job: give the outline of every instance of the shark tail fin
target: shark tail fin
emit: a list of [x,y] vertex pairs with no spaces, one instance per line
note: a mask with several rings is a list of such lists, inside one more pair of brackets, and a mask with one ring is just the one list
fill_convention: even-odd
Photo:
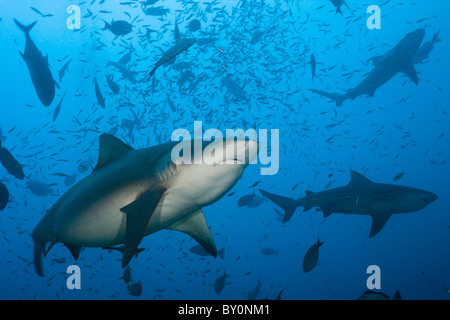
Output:
[[34,22],[27,26],[26,26],[21,23],[16,19],[14,19],[14,21],[19,28],[24,32],[26,36],[29,36],[29,34],[31,30],[37,22],[37,21]]
[[285,215],[283,221],[283,223],[287,222],[292,216],[298,206],[298,201],[293,199],[273,194],[268,192],[261,189],[259,189],[260,193],[265,197],[276,204],[280,207],[285,211]]
[[342,11],[340,7],[337,7],[336,12],[337,15],[338,13],[342,15],[343,14]]
[[316,93],[327,98],[332,100],[332,101],[336,102],[336,106],[341,106],[343,103],[347,98],[347,96],[345,95],[341,95],[337,93],[329,93],[324,91],[313,89],[309,89],[311,92]]

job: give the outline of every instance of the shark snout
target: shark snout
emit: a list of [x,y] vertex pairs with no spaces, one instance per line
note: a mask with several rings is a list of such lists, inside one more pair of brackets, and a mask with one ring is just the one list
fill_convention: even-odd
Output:
[[428,205],[436,200],[437,200],[438,196],[435,194],[431,192],[426,192],[422,195],[421,199],[427,203]]

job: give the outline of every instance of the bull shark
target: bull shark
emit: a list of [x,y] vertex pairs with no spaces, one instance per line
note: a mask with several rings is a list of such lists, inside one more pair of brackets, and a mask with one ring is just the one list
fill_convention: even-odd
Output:
[[389,184],[374,183],[356,171],[350,171],[351,179],[350,183],[346,186],[318,192],[306,191],[306,197],[296,200],[270,193],[260,189],[261,194],[285,210],[285,214],[283,223],[287,222],[299,206],[303,207],[305,212],[313,207],[319,207],[326,219],[331,213],[336,213],[370,215],[372,218],[372,224],[369,237],[376,235],[383,227],[391,216],[393,214],[414,212],[422,209],[437,199],[437,195],[431,192],[409,187]]
[[190,47],[196,42],[196,38],[181,38],[177,22],[175,22],[175,34],[174,38],[176,43],[165,52],[162,56],[156,63],[153,68],[150,72],[146,80],[149,81],[155,72],[157,68],[174,58],[179,54],[185,51]]
[[192,153],[193,165],[178,161],[182,156],[173,154],[172,150],[180,142],[171,142],[147,148],[136,150],[111,135],[102,134],[99,139],[99,153],[98,162],[92,173],[68,190],[47,212],[31,234],[34,244],[34,264],[38,275],[43,276],[42,259],[55,243],[63,243],[77,260],[81,247],[108,247],[123,244],[122,268],[127,266],[143,237],[163,229],[176,230],[190,235],[212,255],[217,257],[217,249],[201,208],[217,201],[237,183],[246,167],[257,156],[258,146],[257,141],[236,139],[223,142],[219,140],[203,144],[203,149],[226,150],[233,147],[234,152],[222,152],[225,156],[218,160],[207,154]]
[[25,26],[15,19],[14,20],[17,26],[25,33],[26,41],[24,53],[19,52],[26,63],[36,92],[41,102],[45,106],[49,106],[52,102],[55,96],[55,81],[49,68],[48,61],[48,54],[44,57],[34,43],[30,36],[30,32],[37,22],[36,21],[29,25]]
[[357,97],[364,95],[373,97],[377,89],[394,77],[397,73],[405,73],[417,86],[419,82],[418,76],[414,66],[415,63],[414,58],[423,40],[425,33],[425,29],[418,29],[409,33],[392,49],[381,56],[376,56],[370,59],[374,65],[373,71],[369,72],[362,82],[354,88],[349,90],[344,94],[334,93],[330,93],[314,89],[308,89],[313,92],[335,101],[337,106],[341,106],[345,100],[349,99],[353,100]]

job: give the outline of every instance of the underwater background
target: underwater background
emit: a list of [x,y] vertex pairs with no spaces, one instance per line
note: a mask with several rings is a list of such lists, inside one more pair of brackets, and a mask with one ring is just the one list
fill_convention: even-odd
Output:
[[[0,181],[9,189],[9,203],[0,213],[0,299],[275,299],[281,291],[281,299],[358,299],[367,289],[367,266],[378,265],[381,272],[381,291],[391,298],[398,289],[403,299],[450,299],[450,271],[450,138],[449,49],[450,29],[447,17],[450,7],[448,0],[420,1],[347,1],[338,14],[332,1],[250,1],[246,0],[178,1],[165,0],[153,1],[12,1],[0,0],[1,69],[0,140],[23,168],[25,179],[18,179],[0,165]],[[193,129],[194,121],[202,121],[204,129],[279,129],[279,171],[274,175],[261,175],[261,165],[250,165],[233,189],[219,201],[203,209],[221,257],[203,256],[190,251],[197,243],[185,234],[163,230],[144,238],[139,246],[146,249],[130,261],[131,282],[124,281],[120,252],[85,247],[76,263],[63,244],[56,244],[44,259],[45,277],[39,277],[34,270],[32,231],[44,214],[72,185],[90,174],[97,161],[99,134],[110,133],[137,149],[169,141],[175,128]],[[304,197],[306,190],[318,191],[348,185],[352,169],[373,181],[414,187],[437,193],[438,199],[420,211],[394,215],[377,235],[369,239],[371,219],[366,215],[333,214],[326,218],[314,208],[305,212],[299,207],[290,220],[283,224],[281,209],[261,196],[259,189],[292,198]],[[440,30],[439,39],[426,62],[415,65],[420,79],[418,86],[401,73],[378,89],[374,97],[359,97],[338,107],[308,89],[339,92],[355,87],[373,67],[369,59],[394,47],[406,34],[418,28],[426,29],[424,43]],[[26,26],[37,20],[29,36],[47,59],[57,86],[53,101],[47,108],[40,102],[22,55],[26,39],[14,19]],[[164,51],[174,44],[175,19],[182,37],[194,38],[198,41],[171,63],[159,67],[150,81],[145,78]],[[323,242],[316,267],[306,274],[301,267],[305,254],[318,238]],[[118,37],[106,28],[104,21],[125,20],[133,26],[130,33]],[[74,264],[81,268],[81,289],[67,289],[67,266]],[[381,30],[369,30],[366,25],[369,5],[381,7]],[[71,4],[81,9],[81,29],[67,28]],[[97,101],[95,81],[106,102],[104,109]],[[140,283],[143,292],[132,294],[129,283]],[[228,275],[219,294],[216,279]],[[311,55],[316,58],[316,74],[312,78]],[[114,80],[120,91],[115,94],[107,76]],[[252,200],[240,206],[238,201],[249,194]],[[122,60],[125,71],[113,65]]]

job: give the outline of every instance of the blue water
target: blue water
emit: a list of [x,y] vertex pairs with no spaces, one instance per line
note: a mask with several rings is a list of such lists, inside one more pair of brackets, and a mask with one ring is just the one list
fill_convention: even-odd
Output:
[[[19,181],[0,166],[0,179],[12,194],[7,208],[0,213],[0,299],[247,299],[249,292],[261,281],[258,298],[274,299],[283,288],[282,299],[356,299],[366,290],[367,266],[378,265],[381,271],[381,291],[391,297],[397,289],[404,299],[450,299],[450,265],[450,168],[449,51],[450,30],[447,17],[450,5],[447,0],[400,2],[395,0],[364,2],[348,0],[342,15],[336,13],[331,1],[178,1],[160,0],[154,5],[170,9],[166,16],[145,16],[138,1],[128,1],[129,5],[113,1],[1,1],[0,5],[1,63],[1,87],[0,125],[4,137],[3,144],[22,165],[26,178]],[[261,165],[250,165],[234,188],[220,200],[203,209],[218,249],[225,248],[225,259],[199,256],[188,250],[197,243],[185,234],[164,230],[144,238],[140,246],[146,249],[130,262],[132,279],[143,284],[142,294],[137,298],[130,295],[122,278],[121,253],[85,247],[76,263],[63,244],[56,244],[44,260],[45,277],[39,277],[34,270],[31,232],[47,210],[69,189],[60,173],[75,175],[77,183],[91,172],[78,173],[81,161],[89,159],[93,168],[97,159],[99,134],[113,130],[116,136],[137,149],[168,141],[173,130],[183,127],[191,131],[195,120],[203,122],[204,128],[280,129],[280,167],[277,175],[261,176]],[[422,210],[393,216],[379,234],[369,239],[370,217],[362,215],[333,214],[326,218],[314,209],[304,212],[299,207],[289,222],[282,224],[275,204],[265,200],[255,208],[238,207],[237,202],[243,196],[262,189],[292,198],[303,197],[306,190],[319,191],[349,184],[349,170],[361,172],[373,181],[411,186],[434,192],[439,198]],[[440,39],[425,64],[416,65],[420,81],[417,87],[404,75],[399,74],[378,90],[373,98],[359,97],[338,107],[307,89],[312,88],[332,92],[340,92],[355,87],[372,68],[368,60],[389,50],[408,33],[418,28],[426,28],[425,42],[440,30]],[[39,101],[26,65],[19,53],[24,51],[25,37],[12,18],[26,25],[38,20],[30,36],[42,53],[47,54],[52,73],[59,86],[52,104],[46,108]],[[215,39],[208,44],[197,43],[176,58],[176,63],[186,62],[192,74],[185,82],[173,66],[161,66],[150,83],[142,81],[164,51],[174,44],[175,16],[182,36]],[[131,47],[133,51],[128,67],[136,72],[136,83],[123,79],[117,69],[106,65],[108,61],[118,61]],[[302,271],[304,254],[319,238],[325,243],[320,249],[318,264],[309,274]],[[132,32],[116,39],[100,19],[132,21]],[[366,8],[373,3],[381,6],[382,30],[368,30]],[[81,30],[71,30],[66,26],[68,5],[78,5],[81,10]],[[81,289],[68,290],[66,268],[74,263],[81,269]],[[37,196],[27,187],[26,180],[41,180],[52,187],[51,195]],[[239,100],[221,82],[229,73],[248,98]],[[105,110],[97,104],[94,87],[94,76],[106,100]],[[225,272],[229,276],[220,295],[214,291],[215,280]],[[111,73],[122,90],[115,96],[105,82]],[[189,34],[188,25],[194,17],[201,21],[201,30]],[[317,76],[311,80],[310,54],[316,55]],[[133,111],[140,122],[130,130],[122,124],[124,119],[134,120]],[[73,59],[60,83],[58,73],[69,59]],[[266,31],[256,43],[250,43],[253,32]],[[54,110],[64,94],[60,113],[53,123]],[[272,256],[261,253],[263,247],[279,251]],[[167,94],[176,105],[174,112],[167,103]],[[406,173],[397,182],[392,179],[400,172]],[[146,37],[146,27],[154,31]]]

